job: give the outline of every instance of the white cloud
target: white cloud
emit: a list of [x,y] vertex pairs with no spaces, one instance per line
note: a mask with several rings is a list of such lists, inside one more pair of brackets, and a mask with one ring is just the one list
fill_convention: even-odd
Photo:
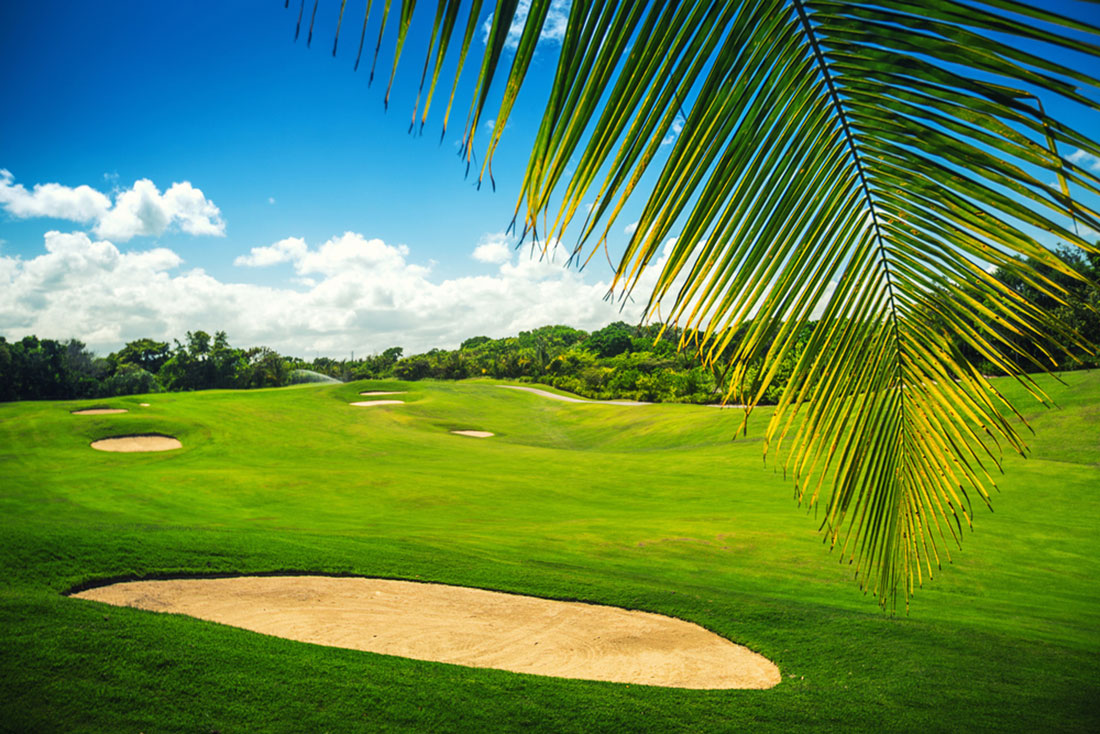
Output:
[[219,209],[187,181],[174,183],[163,195],[149,179],[137,180],[130,189],[118,193],[113,204],[107,195],[84,184],[74,188],[55,183],[36,184],[30,192],[21,184],[14,184],[12,173],[0,168],[0,206],[17,218],[48,217],[86,223],[94,222],[93,230],[97,236],[116,241],[126,241],[135,236],[158,236],[174,225],[189,234],[224,236],[225,226]]
[[110,199],[102,193],[86,185],[73,188],[54,183],[36,184],[30,193],[22,184],[14,184],[12,172],[0,168],[0,203],[6,211],[18,218],[47,217],[83,222],[95,220],[104,216],[110,207]]
[[1094,171],[1100,171],[1100,158],[1081,149],[1077,149],[1066,158],[1080,167],[1088,168]]
[[292,237],[281,240],[270,246],[252,248],[249,255],[238,256],[233,263],[238,266],[261,267],[273,265],[284,262],[289,262],[299,259],[304,256],[308,248],[303,238],[296,238]]
[[346,231],[343,235],[328,240],[317,251],[308,251],[295,262],[295,270],[301,274],[319,274],[327,276],[339,276],[347,273],[362,272],[369,273],[373,276],[383,276],[387,274],[409,273],[424,274],[428,268],[406,264],[405,259],[410,250],[404,245],[388,246],[380,239],[367,239],[360,234]]
[[637,229],[639,222],[635,221],[624,228],[624,233],[628,235],[633,235]]
[[176,224],[185,232],[195,235],[224,236],[225,226],[217,206],[205,198],[204,193],[187,182],[175,183],[162,195],[151,180],[142,179],[135,182],[132,188],[119,194],[116,198],[114,206],[98,223],[93,230],[97,236],[124,242],[135,236],[157,236],[164,233],[170,225]]
[[[292,262],[297,277],[283,287],[220,281],[200,269],[181,270],[182,258],[167,248],[122,253],[113,243],[81,233],[50,232],[45,235],[45,252],[31,259],[0,256],[0,333],[13,339],[32,333],[45,338],[80,338],[100,354],[113,351],[128,341],[146,336],[161,339],[180,338],[187,330],[226,331],[236,346],[267,345],[284,353],[303,356],[366,353],[401,344],[410,353],[434,347],[454,347],[474,333],[501,337],[554,322],[592,330],[620,318],[629,322],[639,320],[644,303],[630,301],[622,312],[617,301],[604,301],[609,282],[591,282],[547,258],[522,256],[502,262],[491,274],[451,279],[432,278],[430,267],[410,262],[408,249],[349,231],[312,248],[301,238],[290,238],[253,250],[239,261],[253,266]],[[655,263],[638,292],[646,292],[662,263]],[[481,244],[505,243],[503,236],[491,234]]]
[[[564,37],[571,4],[571,0],[552,0],[539,39],[540,43],[546,41],[560,42]],[[530,0],[519,0],[505,43],[506,48],[513,50],[517,48],[530,8]],[[481,27],[483,44],[487,44],[489,39],[492,27],[492,17],[490,13],[486,18]]]
[[817,302],[812,309],[809,318],[813,320],[819,320],[825,313],[833,297],[838,284],[836,280],[830,280],[824,289]]
[[480,244],[474,249],[472,256],[475,260],[492,264],[502,264],[511,260],[512,252],[508,238],[503,232],[484,236]]
[[677,114],[672,123],[670,129],[661,143],[662,146],[671,144],[675,142],[683,128],[684,122],[683,117]]

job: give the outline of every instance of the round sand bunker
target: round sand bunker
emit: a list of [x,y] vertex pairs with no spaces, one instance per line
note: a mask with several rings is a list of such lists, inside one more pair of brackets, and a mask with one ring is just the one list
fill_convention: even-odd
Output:
[[152,452],[167,451],[182,448],[182,443],[174,437],[158,434],[143,434],[126,436],[110,437],[94,441],[90,444],[93,449],[111,452]]
[[160,612],[178,613],[288,639],[417,659],[559,677],[696,689],[769,688],[780,682],[779,669],[768,659],[694,624],[662,615],[605,606],[550,600],[463,587],[379,579],[295,576],[143,581],[114,584],[77,593],[74,597]]
[[463,436],[479,438],[487,438],[495,435],[494,433],[486,431],[474,430],[452,430],[450,433]]
[[361,401],[348,404],[355,407],[370,407],[386,405],[401,405],[405,402],[397,400],[376,400],[372,401]]
[[128,409],[112,408],[93,408],[89,409],[86,409],[71,411],[71,415],[102,415],[127,413]]
[[360,396],[382,396],[389,395],[406,394],[408,391],[364,391],[359,393]]

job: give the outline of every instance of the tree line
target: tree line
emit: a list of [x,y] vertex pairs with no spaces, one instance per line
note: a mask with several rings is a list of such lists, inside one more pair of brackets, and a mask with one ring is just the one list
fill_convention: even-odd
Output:
[[0,336],[0,401],[23,400],[92,398],[166,391],[178,391],[217,388],[250,388],[283,386],[292,380],[292,363],[267,347],[232,348],[225,333],[220,331],[212,337],[205,331],[188,332],[184,342],[176,341],[174,347],[165,342],[144,338],[129,342],[120,351],[99,358],[77,339],[61,341],[30,336],[11,342]]
[[358,359],[315,358],[308,360],[284,356],[267,347],[238,348],[231,345],[225,332],[188,331],[184,340],[170,343],[147,338],[137,339],[105,357],[97,357],[78,339],[61,341],[28,336],[10,343],[0,336],[0,400],[69,399],[105,397],[152,392],[275,387],[327,378],[343,381],[391,378],[405,380],[437,379],[452,380],[479,377],[541,382],[595,399],[623,398],[653,401],[714,402],[716,386],[722,382],[722,369],[705,367],[694,352],[677,350],[680,331],[616,322],[591,333],[561,325],[546,326],[499,339],[479,336],[465,340],[457,350],[436,349],[405,357],[400,346]]
[[[591,333],[562,325],[548,325],[505,338],[471,337],[454,350],[435,349],[405,357],[400,346],[358,359],[315,358],[308,360],[284,356],[267,347],[236,348],[230,345],[226,333],[188,332],[184,341],[170,343],[147,338],[135,340],[105,357],[96,357],[77,339],[59,341],[28,336],[10,343],[0,336],[0,401],[89,398],[154,392],[228,388],[237,389],[275,387],[328,377],[342,381],[393,378],[400,380],[490,378],[538,382],[593,399],[627,399],[654,402],[714,403],[726,386],[726,366],[740,335],[735,334],[726,353],[706,365],[695,350],[678,348],[687,335],[674,327],[632,325],[619,321]],[[999,270],[993,274],[1048,314],[1072,326],[1082,338],[1070,362],[1053,365],[1043,352],[1043,344],[1006,334],[1005,359],[1030,372],[1042,365],[1060,370],[1100,366],[1100,357],[1086,346],[1100,344],[1100,257],[1066,249],[1059,254],[1083,279],[1052,271],[1040,263],[1031,263],[1068,291],[1070,297],[1058,300],[1048,292]],[[941,322],[941,333],[984,374],[1003,374],[1001,367],[978,356],[958,329]],[[764,405],[777,401],[802,351],[797,346],[786,355],[775,380],[762,397]],[[751,390],[757,373],[750,365],[744,389]],[[813,325],[806,326],[797,342],[805,344]],[[935,312],[928,319],[939,322]]]

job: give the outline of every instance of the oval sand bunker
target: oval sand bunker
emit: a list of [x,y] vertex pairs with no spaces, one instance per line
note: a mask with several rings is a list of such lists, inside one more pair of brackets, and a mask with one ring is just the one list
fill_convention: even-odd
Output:
[[380,396],[402,394],[406,394],[407,391],[364,391],[359,393],[360,396]]
[[495,434],[487,431],[473,430],[452,430],[450,433],[463,436],[479,438],[485,438],[494,436]]
[[291,576],[124,582],[74,593],[74,597],[159,612],[178,613],[293,640],[418,659],[560,677],[696,689],[769,688],[781,681],[778,668],[766,658],[689,622],[656,614],[588,604],[556,601],[471,588],[381,579]]
[[372,401],[361,401],[348,404],[355,407],[371,407],[385,405],[399,405],[404,404],[403,401],[395,400],[376,400]]
[[102,415],[127,413],[128,409],[110,408],[93,408],[89,409],[86,409],[71,411],[71,415]]
[[167,451],[181,448],[182,444],[179,440],[173,437],[156,434],[139,435],[112,437],[94,441],[90,444],[93,449],[111,452],[150,452]]

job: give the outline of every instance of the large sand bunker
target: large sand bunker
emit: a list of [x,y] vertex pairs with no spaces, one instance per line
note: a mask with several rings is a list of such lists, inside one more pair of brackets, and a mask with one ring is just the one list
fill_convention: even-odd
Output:
[[576,403],[634,406],[648,405],[651,403],[635,401],[605,400],[592,400],[569,396],[560,395],[539,389],[525,386],[497,385],[497,387],[528,392],[552,399],[565,402]]
[[86,409],[71,411],[71,415],[102,415],[127,413],[128,409],[112,408],[89,408],[91,409]]
[[453,434],[470,437],[483,438],[492,437],[496,434],[487,431],[473,430],[452,430],[451,433]]
[[358,394],[361,396],[380,396],[402,394],[406,394],[408,391],[363,391]]
[[349,405],[357,407],[371,407],[385,405],[400,405],[405,403],[403,401],[395,400],[375,400],[373,401],[362,401],[349,403]]
[[559,677],[698,689],[769,688],[780,682],[779,668],[762,656],[691,623],[671,617],[613,607],[550,600],[463,587],[379,579],[288,576],[127,582],[82,591],[74,597],[162,612],[178,613],[289,639],[417,659]]
[[111,452],[154,452],[178,449],[182,447],[182,443],[176,438],[159,434],[145,434],[125,436],[111,437],[94,441],[90,444],[93,449]]

